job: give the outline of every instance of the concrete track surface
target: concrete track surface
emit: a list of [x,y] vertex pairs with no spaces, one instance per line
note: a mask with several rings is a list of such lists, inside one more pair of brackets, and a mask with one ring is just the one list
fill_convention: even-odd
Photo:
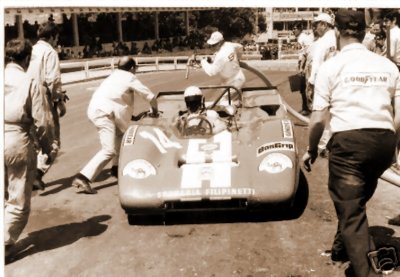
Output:
[[[4,270],[5,276],[15,277],[36,276],[136,276],[140,277],[181,276],[223,277],[227,276],[260,277],[265,276],[288,277],[337,277],[344,276],[345,264],[334,264],[322,253],[330,248],[337,224],[334,209],[327,190],[327,160],[318,158],[311,173],[305,173],[309,192],[308,206],[300,217],[288,220],[273,216],[254,218],[238,214],[188,214],[167,217],[164,225],[128,225],[127,218],[119,204],[117,180],[109,175],[109,166],[102,172],[94,186],[99,193],[95,195],[78,194],[69,186],[73,177],[98,150],[99,144],[96,130],[86,117],[86,108],[91,95],[100,82],[98,80],[66,86],[70,98],[67,115],[62,118],[62,150],[57,160],[44,179],[47,183],[46,190],[33,192],[31,217],[17,245],[20,251],[12,262],[6,264]],[[400,249],[400,227],[387,225],[387,219],[398,214],[400,205],[400,192],[397,186],[381,181],[374,196],[367,206],[371,231],[379,244],[393,245]],[[154,91],[169,91],[173,89],[183,89],[191,84],[202,85],[217,84],[217,79],[210,78],[200,71],[193,70],[186,81],[184,71],[139,74],[139,78]],[[290,92],[287,78],[290,72],[266,72],[272,83],[277,85],[286,101],[296,109],[300,109],[300,94]],[[299,124],[295,128],[301,158],[307,143],[307,128]],[[137,100],[137,111],[147,109],[146,105]],[[258,85],[249,74],[248,83]],[[400,276],[399,270],[392,276]]]

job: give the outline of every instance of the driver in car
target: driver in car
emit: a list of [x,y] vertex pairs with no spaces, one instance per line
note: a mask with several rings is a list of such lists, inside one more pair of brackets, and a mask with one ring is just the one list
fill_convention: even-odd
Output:
[[184,94],[184,98],[186,105],[187,109],[187,113],[181,115],[178,121],[178,127],[183,133],[187,135],[194,134],[198,134],[217,133],[221,131],[226,128],[225,124],[220,118],[217,112],[213,110],[206,109],[204,103],[204,96],[202,92],[199,87],[195,86],[190,86],[185,89]]

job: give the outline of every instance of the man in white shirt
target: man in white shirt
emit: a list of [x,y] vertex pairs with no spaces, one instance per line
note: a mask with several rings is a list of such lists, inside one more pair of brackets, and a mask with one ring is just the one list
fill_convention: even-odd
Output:
[[306,93],[306,84],[305,67],[306,63],[307,51],[308,47],[313,43],[314,38],[312,34],[310,35],[306,34],[303,30],[303,27],[301,23],[296,23],[292,29],[297,41],[301,48],[300,51],[299,55],[298,68],[299,72],[302,76],[304,81],[304,86],[300,88],[300,92],[302,99],[302,110],[299,112],[303,115],[309,115],[311,112],[309,108]]
[[384,25],[385,27],[389,27],[390,29],[390,44],[388,48],[390,48],[390,53],[388,53],[388,58],[391,60],[400,68],[400,29],[398,25],[398,17],[399,15],[397,11],[392,11],[384,15],[384,20],[383,18]]
[[[319,37],[314,47],[313,59],[311,67],[311,72],[308,81],[311,85],[311,88],[313,88],[316,77],[320,67],[323,63],[335,54],[337,49],[337,45],[336,34],[334,28],[334,20],[329,14],[325,13],[320,13],[314,20],[315,27]],[[330,132],[328,127],[324,133],[324,135],[320,142],[319,148],[321,156],[326,156],[326,146],[328,142],[330,137]]]
[[34,144],[34,137],[44,153],[48,154],[52,151],[53,136],[51,111],[46,96],[41,93],[38,83],[29,75],[25,72],[29,64],[32,46],[29,40],[14,39],[6,43],[5,54],[7,62],[4,72],[4,181],[5,196],[4,217],[4,242],[6,259],[11,258],[14,246],[27,223],[30,212],[32,187],[35,179],[37,159]]
[[304,166],[307,171],[311,171],[311,165],[318,156],[318,143],[321,137],[328,118],[332,136],[329,143],[329,178],[328,185],[330,195],[334,204],[338,220],[337,232],[333,243],[331,259],[335,261],[350,261],[354,276],[365,277],[378,276],[370,265],[367,254],[376,249],[369,235],[366,205],[376,189],[379,177],[390,166],[395,150],[397,138],[396,132],[400,126],[400,93],[399,72],[396,66],[386,58],[367,50],[361,42],[365,34],[365,24],[364,13],[352,10],[340,9],[336,15],[336,20],[340,34],[339,40],[340,52],[320,66],[315,83],[315,92],[312,113],[309,128],[309,146],[303,157]]
[[[206,59],[201,60],[201,65],[206,74],[210,76],[214,76],[216,75],[220,76],[223,85],[233,86],[241,90],[245,82],[245,77],[243,72],[239,65],[239,61],[243,47],[240,43],[225,42],[223,36],[220,32],[217,31],[212,33],[211,37],[207,41],[208,44],[217,49],[213,62],[209,63]],[[233,94],[231,99],[237,99],[238,95]]]
[[31,60],[29,65],[28,72],[37,82],[40,86],[42,93],[47,96],[53,117],[54,125],[54,137],[53,149],[51,153],[51,157],[44,155],[41,150],[38,154],[38,165],[37,177],[34,183],[35,188],[44,189],[44,184],[42,180],[43,175],[47,172],[51,164],[46,161],[51,159],[54,162],[61,144],[60,137],[60,126],[59,117],[65,116],[66,110],[65,102],[68,98],[62,89],[60,65],[58,54],[54,48],[57,44],[59,33],[58,28],[54,22],[49,21],[40,25],[38,31],[38,37],[39,39],[35,45],[33,46]]
[[314,85],[315,80],[318,70],[322,63],[328,59],[336,52],[337,46],[336,35],[334,29],[334,20],[329,14],[325,13],[320,13],[314,20],[315,27],[319,37],[317,44],[315,45],[313,61],[312,62],[311,73],[308,82]]
[[72,186],[76,187],[78,193],[81,192],[91,194],[97,193],[90,185],[95,179],[104,167],[112,160],[111,174],[116,177],[118,172],[118,160],[121,141],[124,133],[128,127],[133,113],[134,99],[134,93],[138,94],[148,101],[152,109],[152,116],[158,116],[158,110],[156,97],[150,89],[141,83],[134,74],[136,70],[136,64],[132,57],[121,57],[118,63],[118,69],[112,72],[101,84],[93,94],[87,110],[88,117],[97,128],[102,148],[87,164],[76,176],[72,182]]

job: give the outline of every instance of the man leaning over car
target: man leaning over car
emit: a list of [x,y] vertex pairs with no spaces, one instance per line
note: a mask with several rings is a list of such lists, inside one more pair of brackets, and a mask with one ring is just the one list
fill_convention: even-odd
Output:
[[118,63],[118,68],[109,76],[104,80],[94,93],[89,104],[87,113],[89,118],[96,127],[98,131],[102,148],[87,164],[76,176],[72,182],[72,186],[76,187],[78,193],[82,192],[92,194],[97,192],[90,185],[95,179],[103,168],[112,160],[111,174],[116,177],[118,173],[118,161],[120,145],[123,135],[128,126],[132,116],[134,103],[134,94],[137,93],[149,102],[151,106],[153,116],[158,116],[158,108],[155,94],[146,86],[142,84],[134,74],[136,71],[136,63],[132,57],[126,56],[120,59]]

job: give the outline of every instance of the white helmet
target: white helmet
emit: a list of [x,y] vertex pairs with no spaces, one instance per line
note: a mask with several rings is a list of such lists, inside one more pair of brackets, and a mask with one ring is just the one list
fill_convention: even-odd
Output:
[[184,92],[184,96],[185,98],[190,96],[201,95],[201,96],[203,95],[202,92],[199,87],[195,86],[190,86],[186,88]]

